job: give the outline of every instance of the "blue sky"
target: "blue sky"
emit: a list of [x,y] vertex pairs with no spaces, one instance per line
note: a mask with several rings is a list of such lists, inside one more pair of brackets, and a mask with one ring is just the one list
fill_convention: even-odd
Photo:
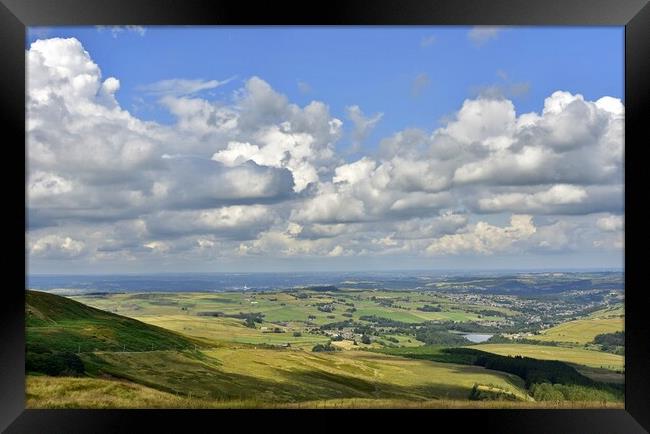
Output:
[[[254,260],[267,270],[292,261],[307,270],[326,257],[333,264],[380,268],[400,257],[407,268],[467,266],[477,260],[502,266],[622,267],[622,110],[624,91],[624,27],[183,27],[149,26],[145,27],[57,27],[28,29],[27,42],[29,96],[34,103],[28,111],[30,159],[31,261],[43,273],[93,268],[104,271],[167,269],[209,271],[224,265],[248,270]],[[250,186],[231,185],[228,198],[217,191],[233,170],[250,170]],[[172,230],[161,220],[179,218],[210,219],[205,225]],[[249,226],[226,230],[221,221],[229,212],[250,217]],[[172,193],[185,198],[194,195],[178,186],[183,182],[199,186],[204,179],[205,191],[183,204],[170,198]],[[178,87],[188,80],[205,90],[184,91]],[[162,92],[151,91],[163,82],[172,87]],[[395,139],[395,148],[387,154],[385,142]],[[263,189],[259,197],[250,197],[250,189]],[[89,138],[82,148],[72,138]],[[513,249],[499,249],[498,243],[513,244]],[[538,113],[532,121],[521,114]],[[513,230],[523,239],[511,239]],[[416,153],[408,143],[420,145]]]
[[[384,113],[383,119],[368,138],[367,145],[371,147],[381,138],[408,127],[431,129],[438,127],[441,119],[454,112],[465,98],[473,96],[479,87],[521,85],[522,91],[511,96],[519,113],[541,110],[545,98],[558,89],[581,94],[591,101],[605,95],[624,99],[624,27],[505,27],[493,38],[477,44],[467,35],[471,28],[463,26],[411,27],[269,27],[263,28],[231,27],[183,27],[147,26],[144,35],[136,31],[124,31],[113,36],[110,30],[93,27],[32,28],[28,35],[28,44],[45,34],[49,37],[76,37],[101,67],[103,75],[119,77],[121,85],[117,98],[123,108],[135,111],[141,119],[170,123],[175,120],[167,111],[155,104],[155,98],[144,94],[138,87],[162,80],[175,78],[223,80],[236,77],[229,85],[204,93],[207,98],[226,98],[249,77],[257,75],[301,106],[315,100],[326,101],[335,117],[344,118],[346,106],[360,104],[365,114]],[[428,79],[417,96],[413,94],[414,79],[425,73]],[[299,82],[305,83],[310,91],[301,92]],[[148,105],[140,104],[141,97]]]

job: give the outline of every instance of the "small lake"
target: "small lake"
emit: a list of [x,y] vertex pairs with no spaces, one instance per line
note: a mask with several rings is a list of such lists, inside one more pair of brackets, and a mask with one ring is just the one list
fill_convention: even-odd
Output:
[[484,342],[491,338],[494,334],[488,334],[468,333],[464,333],[463,336],[470,341],[474,343],[479,343]]

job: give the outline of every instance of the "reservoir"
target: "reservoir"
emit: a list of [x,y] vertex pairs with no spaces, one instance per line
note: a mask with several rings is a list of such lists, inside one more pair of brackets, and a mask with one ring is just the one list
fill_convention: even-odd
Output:
[[463,336],[470,341],[474,343],[481,343],[486,341],[492,337],[494,335],[490,334],[466,333],[464,333]]

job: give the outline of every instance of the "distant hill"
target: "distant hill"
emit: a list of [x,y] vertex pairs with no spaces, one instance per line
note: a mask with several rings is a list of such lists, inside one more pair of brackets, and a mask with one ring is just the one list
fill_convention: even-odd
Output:
[[314,285],[310,286],[306,286],[299,289],[321,292],[333,292],[338,291],[337,287],[333,285]]
[[34,353],[68,352],[72,353],[98,351],[145,351],[165,349],[180,349],[194,347],[194,341],[174,332],[129,318],[97,309],[58,295],[28,290],[26,294],[26,335],[27,351]]

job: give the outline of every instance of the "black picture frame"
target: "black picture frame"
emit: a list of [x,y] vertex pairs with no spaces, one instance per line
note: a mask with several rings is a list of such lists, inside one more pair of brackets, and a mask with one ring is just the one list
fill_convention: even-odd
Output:
[[[0,302],[0,428],[9,433],[28,432],[130,432],[159,430],[163,432],[188,431],[200,424],[212,430],[227,429],[227,422],[236,422],[240,430],[260,421],[268,428],[312,430],[320,426],[335,429],[339,426],[387,427],[390,422],[401,429],[419,426],[434,430],[450,425],[455,431],[475,428],[482,432],[581,433],[637,433],[650,431],[650,377],[646,371],[650,366],[650,322],[645,318],[650,306],[644,285],[644,242],[647,238],[641,207],[644,201],[644,148],[650,144],[650,123],[647,119],[650,96],[650,6],[647,0],[483,0],[373,0],[335,0],[313,4],[309,2],[250,2],[194,0],[179,1],[163,0],[59,0],[0,0],[0,42],[1,62],[0,99],[2,130],[5,137],[5,194],[8,198],[4,239],[13,247],[4,251],[6,281]],[[624,410],[229,410],[25,410],[24,309],[26,259],[16,253],[25,247],[25,192],[15,181],[27,168],[18,164],[25,141],[25,29],[31,26],[82,25],[175,25],[410,25],[625,25],[625,285],[626,373]]]

